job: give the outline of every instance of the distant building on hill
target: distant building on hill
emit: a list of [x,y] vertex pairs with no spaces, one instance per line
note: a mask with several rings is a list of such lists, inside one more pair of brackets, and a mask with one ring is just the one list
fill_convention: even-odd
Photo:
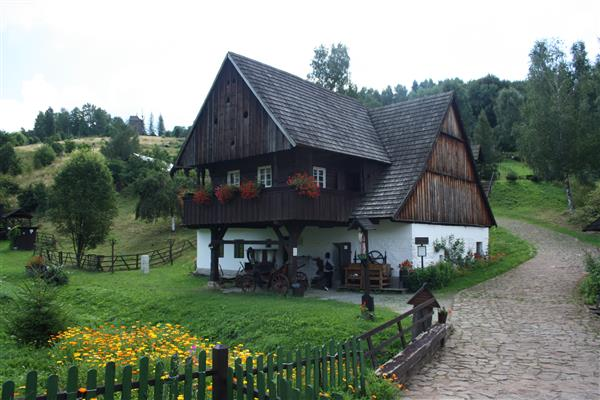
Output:
[[130,127],[139,134],[142,135],[146,134],[144,123],[144,120],[140,118],[137,116],[131,116],[129,117],[128,126]]

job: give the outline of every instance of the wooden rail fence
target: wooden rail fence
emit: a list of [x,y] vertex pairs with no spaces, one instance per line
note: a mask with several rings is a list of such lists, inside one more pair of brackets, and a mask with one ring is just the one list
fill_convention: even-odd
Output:
[[[367,343],[367,349],[364,356],[371,362],[371,366],[375,369],[379,366],[377,356],[385,350],[385,348],[391,345],[395,342],[399,341],[402,349],[406,348],[417,334],[427,329],[431,324],[433,313],[432,309],[436,302],[436,298],[430,298],[417,305],[410,310],[401,314],[400,315],[361,335],[357,338]],[[393,334],[385,339],[374,345],[373,341],[373,337],[389,329],[397,329],[397,333]],[[412,320],[410,325],[403,325],[402,321],[409,321]]]
[[[141,262],[141,255],[150,255],[150,266],[153,267],[170,263],[182,255],[185,250],[196,247],[191,241],[187,240],[177,244],[170,242],[168,246],[142,253],[134,254],[123,254],[107,255],[85,254],[81,261],[81,268],[94,271],[114,271],[139,269]],[[40,246],[37,251],[40,255],[44,256],[48,262],[71,267],[77,266],[76,258],[74,253],[57,250],[49,247]]]
[[212,349],[212,361],[208,364],[206,351],[199,352],[197,359],[187,358],[182,367],[178,356],[172,357],[168,371],[162,361],[157,361],[153,372],[147,357],[141,358],[136,373],[138,380],[133,380],[134,370],[131,365],[123,367],[120,373],[121,380],[116,383],[117,369],[113,362],[107,363],[104,369],[103,386],[98,385],[98,372],[93,369],[86,372],[85,386],[81,388],[79,370],[75,365],[69,369],[65,389],[60,389],[58,375],[52,375],[48,378],[42,393],[38,394],[38,373],[34,371],[27,374],[23,398],[15,393],[16,384],[12,381],[3,383],[1,400],[76,400],[80,399],[129,400],[135,397],[140,400],[179,400],[182,395],[184,400],[234,400],[272,399],[291,400],[316,400],[330,397],[342,399],[341,391],[348,391],[364,396],[366,392],[364,356],[359,339],[351,339],[342,343],[330,342],[320,347],[312,348],[308,347],[301,351],[263,355],[247,358],[244,363],[238,357],[231,364],[227,347],[219,344]]

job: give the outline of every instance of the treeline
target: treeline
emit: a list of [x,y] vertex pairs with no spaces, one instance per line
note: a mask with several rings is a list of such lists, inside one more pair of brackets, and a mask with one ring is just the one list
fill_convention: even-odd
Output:
[[[8,132],[0,130],[0,143],[9,142],[14,146],[22,145],[40,142],[54,142],[67,139],[97,136],[112,136],[123,126],[127,126],[128,122],[119,117],[113,117],[105,109],[86,102],[82,107],[76,107],[69,111],[62,107],[59,112],[55,112],[51,106],[45,111],[39,111],[35,119],[33,130],[22,129],[18,132]],[[165,129],[164,118],[160,114],[155,128],[152,115],[151,113],[148,129],[137,133],[171,137],[186,137],[189,127],[176,126],[170,131]]]

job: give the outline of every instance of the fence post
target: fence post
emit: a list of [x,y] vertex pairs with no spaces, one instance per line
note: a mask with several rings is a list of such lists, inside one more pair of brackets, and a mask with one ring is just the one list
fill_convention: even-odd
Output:
[[[216,372],[213,376],[213,400],[227,400],[227,386],[228,364],[228,347],[218,343],[212,350],[212,362],[213,360],[212,369]],[[238,376],[237,385],[243,385],[243,379],[240,381]]]
[[169,256],[170,264],[173,265],[173,249],[174,241],[173,239],[169,239]]

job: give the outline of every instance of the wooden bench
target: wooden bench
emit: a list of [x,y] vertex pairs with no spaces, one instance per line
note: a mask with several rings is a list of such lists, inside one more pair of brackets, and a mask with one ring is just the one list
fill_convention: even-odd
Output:
[[[389,264],[369,264],[368,271],[370,287],[382,289],[391,286],[391,268]],[[362,264],[358,263],[354,263],[345,268],[345,288],[353,288],[360,289],[363,287],[362,282]]]

